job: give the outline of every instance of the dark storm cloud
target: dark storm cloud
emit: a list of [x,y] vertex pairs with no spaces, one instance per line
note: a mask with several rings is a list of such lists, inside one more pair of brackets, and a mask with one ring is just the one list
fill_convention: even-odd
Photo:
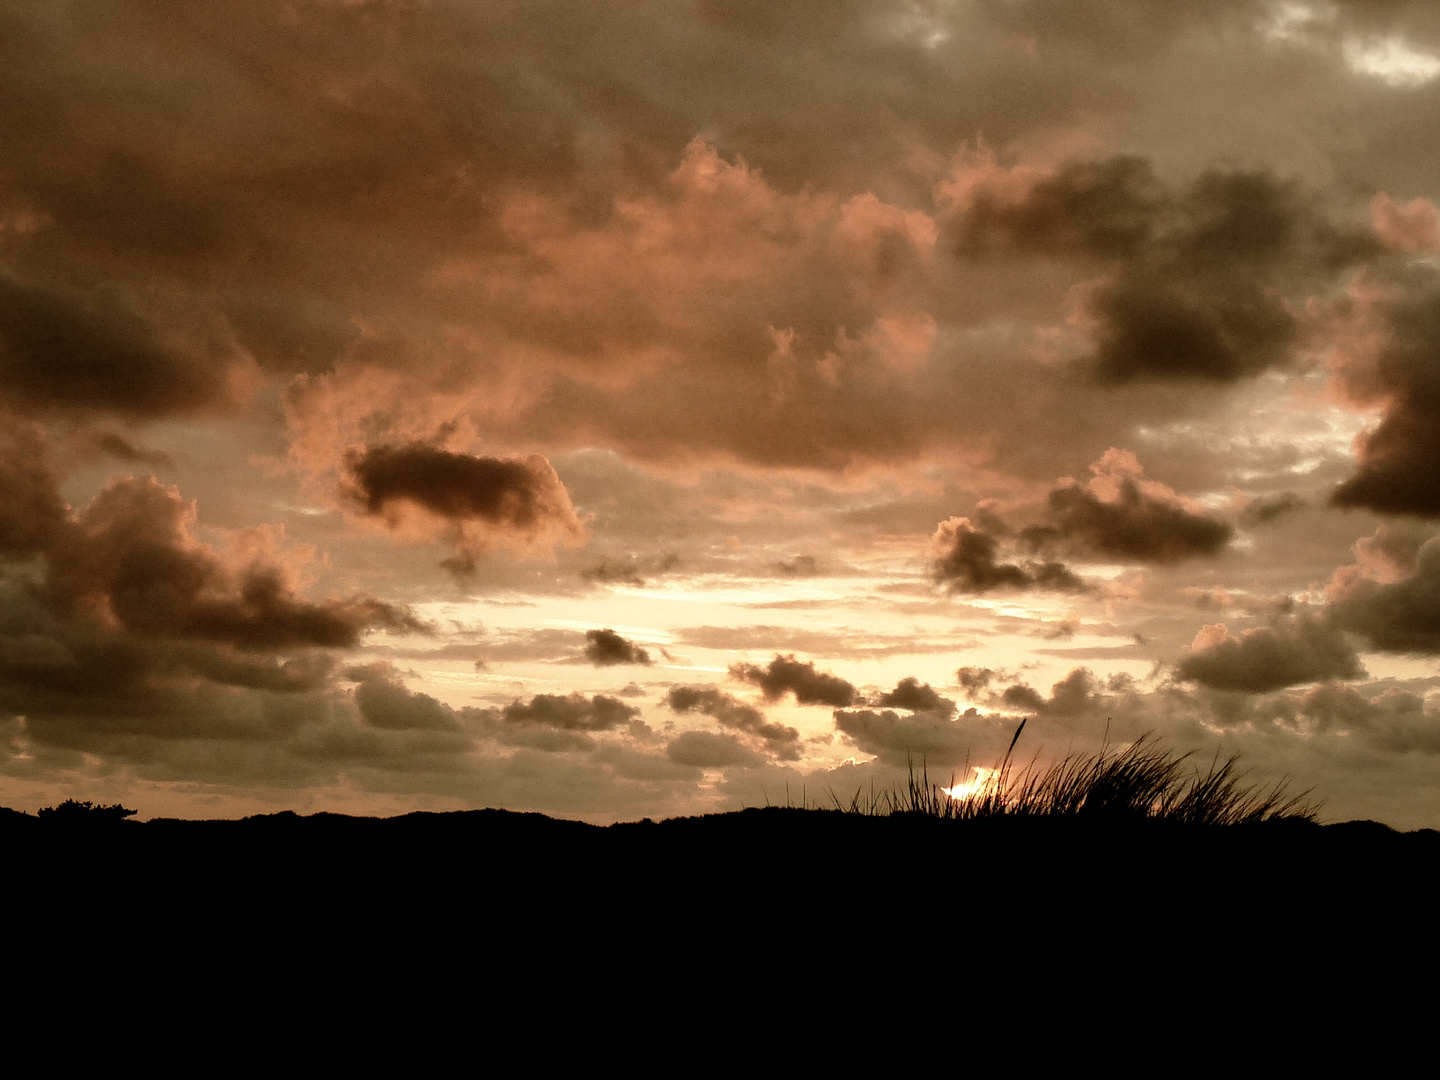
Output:
[[1052,524],[1023,529],[1021,537],[1038,549],[1054,544],[1102,557],[1163,563],[1216,554],[1230,542],[1234,527],[1185,502],[1166,486],[1142,479],[1142,471],[1133,454],[1112,449],[1093,466],[1094,478],[1084,486],[1070,479],[1051,490],[1047,505]]
[[49,547],[47,585],[58,607],[66,612],[106,609],[126,631],[144,636],[206,639],[260,651],[305,646],[349,647],[357,644],[363,631],[372,628],[417,631],[425,628],[406,612],[367,597],[311,603],[295,598],[278,568],[257,563],[232,570],[187,535],[194,508],[175,492],[152,479],[113,479]]
[[[379,665],[374,671],[353,671],[361,680],[355,691],[355,702],[365,723],[372,727],[392,731],[422,732],[431,731],[459,733],[465,739],[455,747],[472,745],[476,736],[485,736],[505,745],[553,755],[596,750],[597,744],[591,735],[631,727],[639,711],[603,694],[588,698],[576,692],[567,696],[539,694],[526,703],[518,699],[502,709],[469,707],[457,710],[426,694],[409,690],[394,678],[386,665]],[[624,750],[612,744],[610,750]]]
[[1209,627],[1201,633],[1192,652],[1177,664],[1176,672],[1179,679],[1196,682],[1213,689],[1255,694],[1266,693],[1293,685],[1332,679],[1359,679],[1366,674],[1354,650],[1339,631],[1322,618],[1301,614],[1274,625],[1249,630],[1233,637],[1224,626]]
[[666,752],[669,759],[676,764],[702,768],[729,768],[734,767],[753,768],[765,765],[768,759],[747,746],[734,736],[701,731],[691,731],[680,734],[667,745]]
[[355,691],[355,701],[361,715],[368,724],[379,728],[395,730],[457,730],[461,725],[455,710],[427,694],[410,691],[397,682],[381,677],[369,677],[359,683]]
[[[1227,6],[1158,17],[1136,3],[1091,10],[1078,22],[1059,7],[1037,23],[1029,4],[914,5],[904,0],[826,6],[825,17],[761,14],[729,4],[539,6],[286,4],[222,3],[202,20],[147,2],[105,15],[80,7],[58,21],[30,12],[9,15],[0,75],[0,215],[22,207],[25,233],[3,249],[15,288],[74,308],[73,327],[120,325],[105,306],[121,282],[146,304],[116,301],[150,329],[130,333],[132,379],[110,388],[112,364],[64,381],[74,409],[92,400],[142,419],[224,400],[232,371],[257,380],[304,375],[286,394],[295,439],[319,442],[338,415],[342,431],[304,462],[320,472],[339,464],[348,445],[410,439],[466,412],[518,440],[619,447],[650,456],[726,454],[757,464],[837,468],[874,458],[902,459],[1008,426],[996,402],[1014,385],[1016,356],[978,368],[943,354],[951,300],[986,272],[965,266],[956,290],[953,244],[936,246],[935,183],[955,149],[980,132],[1003,148],[1038,131],[1073,132],[1136,101],[1114,64],[1158,64],[1200,19],[1251,32]],[[1263,236],[1266,198],[1301,224],[1271,245],[1290,253],[1315,231],[1285,184],[1225,170],[1196,183],[1159,183],[1146,160],[1123,154],[1061,163],[1012,202],[992,198],[954,229],[1026,255],[1074,261],[1109,284],[1092,293],[1110,367],[1161,330],[1125,328],[1140,286],[1161,280],[1163,304],[1219,326],[1220,348],[1263,353],[1273,276]],[[1261,284],[1226,290],[1169,269],[1219,249],[1254,267]],[[1025,364],[1037,411],[1057,416],[1070,407],[1054,373]],[[1191,368],[1252,362],[1207,356],[1169,361]],[[443,518],[461,508],[439,496],[414,500]],[[957,435],[954,405],[963,399],[978,419]],[[987,298],[960,322],[1004,316]],[[178,335],[176,309],[212,330]],[[462,573],[475,560],[468,549],[451,562]],[[1112,261],[1144,267],[1124,277]]]
[[129,307],[116,293],[104,291],[89,295],[23,283],[0,267],[0,396],[12,406],[45,412],[110,414],[137,418],[189,412],[222,403],[228,396],[226,355],[188,355],[166,341],[158,326]]
[[1160,185],[1148,160],[1125,155],[1102,159],[1065,161],[1050,171],[1020,170],[983,179],[964,192],[960,213],[951,224],[959,252],[970,259],[995,254],[1065,258],[1112,264],[1113,270],[1082,287],[1077,318],[1092,339],[1091,371],[1103,384],[1172,377],[1226,382],[1289,364],[1300,326],[1287,296],[1381,252],[1375,240],[1331,226],[1299,187],[1261,171],[1207,170],[1183,191],[1171,191]]
[[345,461],[353,486],[352,493],[368,514],[381,516],[396,502],[409,502],[443,519],[455,522],[476,521],[527,535],[553,530],[578,532],[580,528],[565,490],[547,461],[540,456],[506,459],[453,453],[422,442],[398,446],[380,445],[349,453]]
[[1360,468],[1334,491],[1333,502],[1341,506],[1364,507],[1384,513],[1440,516],[1440,363],[1440,279],[1431,271],[1408,283],[1403,295],[1381,305],[1380,318],[1385,340],[1373,362],[1354,361],[1341,368],[1341,381],[1361,403],[1384,403],[1381,422],[1359,440]]
[[956,708],[955,701],[943,697],[928,684],[920,684],[916,678],[908,677],[901,680],[893,690],[879,696],[876,700],[876,704],[882,707],[904,709],[916,712],[935,713],[945,717],[953,715]]
[[1184,377],[1229,381],[1286,363],[1297,325],[1278,296],[1266,290],[1223,282],[1197,287],[1188,281],[1154,277],[1142,271],[1107,282],[1095,289],[1086,300],[1086,315],[1094,321],[1095,369],[1100,380],[1118,382],[1134,379]]
[[1026,684],[1016,684],[1006,688],[1001,696],[1001,701],[1006,707],[1023,712],[1037,712],[1045,708],[1045,700],[1041,694]]
[[765,741],[767,748],[779,758],[791,760],[798,758],[799,733],[795,728],[767,721],[761,711],[712,686],[681,686],[672,688],[668,693],[665,702],[671,708],[680,713],[695,711],[710,716],[724,727],[758,736]]
[[576,691],[568,695],[536,694],[526,703],[517,699],[500,711],[506,723],[546,726],[569,731],[586,732],[610,731],[628,723],[639,714],[639,709],[612,697],[598,694],[588,698]]
[[981,187],[953,226],[958,249],[968,257],[1014,252],[1095,258],[1122,258],[1133,254],[1153,241],[1165,196],[1147,159],[1122,155],[1105,159],[1064,161],[1052,174],[1040,176],[1027,192],[1014,192]]
[[1078,486],[1057,488],[1050,494],[1050,510],[1059,523],[1055,527],[1062,539],[1081,542],[1098,555],[1155,562],[1174,562],[1201,555],[1215,554],[1229,542],[1234,529],[1223,521],[1145,496],[1133,480],[1123,480],[1116,501],[1103,501],[1092,492]]
[[750,664],[735,664],[729,670],[731,678],[758,686],[768,701],[778,700],[787,692],[793,692],[797,703],[847,707],[857,700],[858,692],[851,683],[835,675],[818,671],[813,662],[799,662],[794,655],[782,656],[777,654],[766,667]]
[[957,670],[957,679],[959,684],[967,693],[974,694],[984,690],[997,677],[997,673],[991,669],[971,666],[966,666]]
[[1313,261],[1334,263],[1372,253],[1357,243],[1350,249],[1310,213],[1296,189],[1262,172],[1205,172],[1179,202],[1176,221],[1147,254],[1096,288],[1086,303],[1096,343],[1094,359],[1098,376],[1107,382],[1149,377],[1184,377],[1228,381],[1288,363],[1298,327],[1281,293],[1288,272],[1309,270]]
[[647,665],[652,662],[647,650],[608,628],[586,631],[587,642],[584,651],[585,658],[597,666],[626,665],[634,664]]
[[1358,734],[1377,747],[1395,753],[1414,751],[1432,754],[1440,753],[1440,717],[1424,697],[1401,688],[1391,688],[1368,697],[1354,687],[1327,683],[1307,691],[1297,704],[1297,713],[1320,733]]
[[0,478],[0,555],[25,557],[48,550],[60,541],[68,526],[68,507],[60,495],[49,446],[39,428],[22,422],[16,417],[0,414]]
[[[260,560],[228,561],[193,537],[194,505],[152,478],[115,477],[82,509],[73,512],[61,499],[51,452],[38,430],[8,417],[0,440],[0,555],[7,560],[43,557],[27,566],[0,565],[0,714],[25,716],[32,746],[70,748],[147,765],[168,762],[190,761],[192,778],[241,770],[236,743],[279,745],[328,722],[336,663],[329,650],[356,646],[367,629],[424,630],[409,612],[367,597],[311,602],[296,596],[279,568]],[[175,750],[178,741],[209,748],[206,755]]]
[[[144,367],[105,404],[144,417],[213,400],[234,351],[269,375],[308,374],[311,386],[377,397],[331,449],[333,467],[348,444],[414,436],[397,418],[434,390],[456,410],[495,411],[496,431],[670,456],[676,449],[832,469],[872,457],[900,459],[955,440],[954,403],[979,401],[988,377],[961,364],[901,377],[895,365],[930,363],[932,334],[947,327],[947,268],[935,265],[934,174],[977,131],[1004,147],[1037,131],[1072,132],[1136,101],[1114,64],[1159,64],[1200,20],[1251,34],[1253,19],[1216,6],[1157,17],[1140,3],[1088,9],[1082,19],[1050,5],[917,5],[901,0],[827,6],[822,35],[811,17],[751,15],[747,6],[593,4],[580,11],[546,6],[289,4],[221,3],[205,21],[145,2],[105,16],[77,7],[62,21],[27,12],[10,15],[0,79],[0,207],[28,206],[23,243],[5,247],[17,281],[93,307],[115,282],[161,284],[233,340],[217,351],[173,347],[173,319],[145,309],[155,339],[182,368]],[[1163,304],[1219,326],[1220,347],[1263,352],[1271,249],[1293,254],[1313,232],[1304,198],[1266,175],[1221,170],[1193,183],[1159,183],[1146,159],[1120,154],[1063,162],[1011,201],[988,197],[954,227],[1034,257],[1144,263],[1094,294],[1112,368],[1155,328],[1124,329],[1139,287],[1161,280]],[[1262,285],[1232,294],[1164,268],[1203,263],[1215,253],[1256,268]],[[311,400],[293,410],[295,430],[314,435],[321,409]],[[404,373],[404,391],[370,385],[374,372]],[[1272,239],[1271,219],[1288,214],[1300,224]],[[1170,364],[1226,367],[1209,355]],[[982,403],[979,428],[1003,425]]]
[[1329,602],[1316,612],[1290,615],[1269,625],[1234,635],[1222,624],[1203,629],[1188,654],[1176,664],[1177,677],[1214,689],[1259,695],[1300,683],[1364,678],[1365,672],[1346,634],[1355,635],[1376,651],[1428,655],[1440,653],[1440,540],[1430,540],[1416,550],[1414,531],[1383,527],[1377,534],[1354,545],[1361,562],[1338,570],[1327,592]]
[[353,647],[367,628],[420,631],[424,628],[408,613],[367,597],[311,603],[295,597],[278,568],[258,562],[232,568],[190,536],[195,506],[152,478],[119,477],[111,480],[82,510],[72,515],[61,498],[51,456],[39,431],[11,418],[0,443],[0,555],[45,555],[44,596],[60,617],[111,620],[123,631],[147,637],[206,640],[261,651],[308,646]]
[[1088,668],[1074,668],[1063,678],[1052,685],[1049,699],[1025,683],[1016,683],[1008,687],[1000,696],[1001,703],[1014,712],[1042,716],[1049,719],[1072,719],[1094,713],[1105,699],[1106,691],[1129,692],[1131,679],[1123,674],[1113,676],[1103,684]]
[[1062,563],[1027,561],[1023,564],[1001,562],[998,557],[999,543],[995,537],[975,527],[968,518],[960,517],[941,522],[933,539],[933,546],[941,553],[935,564],[935,576],[953,593],[981,593],[999,589],[1033,589],[1074,592],[1085,589],[1084,582]]
[[1331,599],[1329,615],[1335,626],[1359,634],[1375,648],[1383,651],[1432,655],[1440,653],[1440,539],[1432,539],[1419,550],[1412,573],[1397,581],[1384,583],[1359,575],[1337,574],[1338,588]]

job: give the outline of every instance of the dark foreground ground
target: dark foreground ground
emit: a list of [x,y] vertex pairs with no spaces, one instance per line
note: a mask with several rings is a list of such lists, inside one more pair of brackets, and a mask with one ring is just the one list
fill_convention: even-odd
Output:
[[1168,1016],[1176,1000],[1225,1002],[1226,1017],[1268,1008],[1276,981],[1304,1008],[1402,986],[1430,944],[1440,865],[1440,832],[1399,833],[1372,822],[1193,828],[1153,822],[1120,824],[1074,820],[949,822],[899,814],[886,818],[775,808],[605,827],[495,810],[378,819],[284,813],[235,821],[58,822],[0,810],[0,912],[12,949],[11,982],[40,1000],[84,989],[203,1014],[217,994],[236,1007],[306,1025],[323,1000],[344,1000],[357,1033],[399,1009],[417,1023],[483,1024],[495,1036],[529,1016],[647,1016],[668,1008],[691,1046],[706,1045],[709,1015],[684,1008],[699,995],[737,1023],[779,1024],[778,1001],[799,1001],[819,1013],[828,1040],[865,1036],[881,1013],[887,1030],[947,1029],[976,1002],[1021,1020],[1077,1010],[1121,1024],[1137,1010]]
[[1323,825],[1285,821],[1226,827],[1050,820],[943,821],[905,814],[873,818],[828,811],[770,808],[701,817],[598,826],[494,809],[376,819],[284,813],[233,821],[57,822],[0,810],[0,835],[10,879],[32,901],[41,882],[50,907],[92,904],[102,893],[107,911],[142,921],[163,910],[171,921],[201,918],[204,912],[245,911],[253,918],[279,917],[290,904],[331,904],[346,912],[423,914],[428,918],[499,918],[528,924],[607,920],[658,926],[703,919],[732,924],[812,924],[902,916],[920,924],[942,912],[961,919],[1002,908],[1042,923],[1082,914],[1231,918],[1239,911],[1306,917],[1343,906],[1430,904],[1440,870],[1440,831],[1396,832],[1372,821]]

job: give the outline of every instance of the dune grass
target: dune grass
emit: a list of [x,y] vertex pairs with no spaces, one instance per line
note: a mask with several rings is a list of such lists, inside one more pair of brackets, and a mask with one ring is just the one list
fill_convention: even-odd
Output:
[[1191,761],[1192,754],[1175,754],[1145,735],[1120,750],[1105,746],[1096,754],[1073,754],[1046,768],[1014,768],[1013,750],[1025,725],[1021,722],[1002,761],[972,792],[956,796],[953,777],[949,790],[931,781],[923,762],[918,775],[912,761],[907,784],[886,790],[859,792],[846,804],[830,791],[832,805],[843,812],[876,816],[913,814],[935,819],[966,820],[1005,818],[1069,818],[1099,821],[1157,820],[1196,825],[1234,825],[1279,820],[1314,822],[1320,806],[1308,800],[1309,791],[1291,795],[1285,779],[1270,787],[1244,785],[1236,755],[1222,761],[1217,755],[1204,771]]

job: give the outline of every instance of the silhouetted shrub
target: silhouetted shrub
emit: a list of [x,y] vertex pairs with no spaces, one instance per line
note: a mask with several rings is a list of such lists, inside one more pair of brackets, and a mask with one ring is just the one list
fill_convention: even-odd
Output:
[[42,820],[65,824],[101,824],[121,821],[136,814],[137,810],[125,808],[120,804],[98,805],[88,800],[80,801],[72,799],[67,799],[59,805],[40,809],[37,814]]

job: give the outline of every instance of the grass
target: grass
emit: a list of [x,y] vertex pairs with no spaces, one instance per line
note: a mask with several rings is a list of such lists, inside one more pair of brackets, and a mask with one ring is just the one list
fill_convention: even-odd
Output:
[[1314,822],[1320,806],[1308,801],[1309,791],[1291,796],[1285,779],[1268,788],[1243,784],[1244,774],[1237,771],[1238,755],[1221,761],[1218,755],[1204,772],[1192,763],[1190,754],[1175,754],[1146,735],[1120,750],[1104,747],[1097,754],[1073,754],[1046,768],[1014,769],[1013,750],[1025,725],[1022,721],[998,767],[970,794],[956,795],[930,780],[924,764],[917,775],[912,761],[907,785],[877,792],[872,788],[866,801],[859,790],[847,805],[830,792],[834,808],[849,813],[877,816],[913,814],[935,819],[964,820],[1003,818],[1066,818],[1112,821],[1158,820],[1197,825],[1233,825],[1279,820]]

